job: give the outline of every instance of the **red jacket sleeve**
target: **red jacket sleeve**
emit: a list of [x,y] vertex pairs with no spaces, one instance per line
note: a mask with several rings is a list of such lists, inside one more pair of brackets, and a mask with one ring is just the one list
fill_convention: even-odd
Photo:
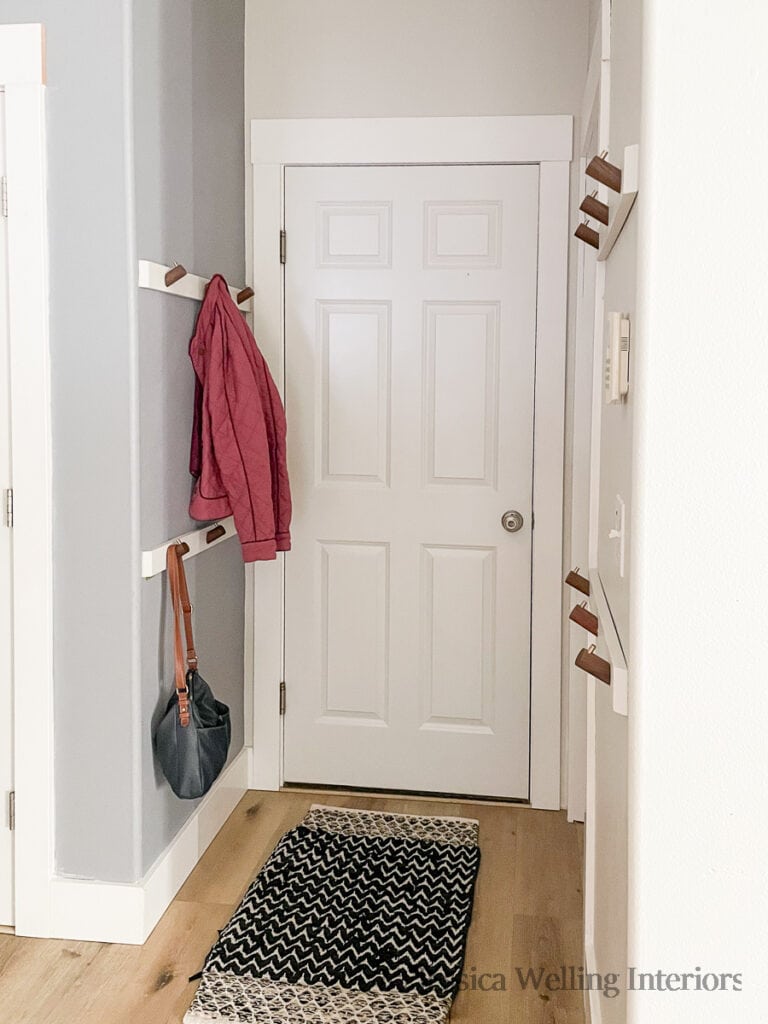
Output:
[[[199,426],[201,438],[201,474],[193,492],[189,513],[195,518],[211,518],[208,514],[223,498],[233,514],[245,561],[274,558],[277,550],[289,550],[291,502],[287,470],[285,415],[280,398],[267,366],[240,312],[232,301],[223,279],[215,277],[209,286],[198,330],[189,351],[203,387]],[[206,310],[215,282],[214,305]],[[212,315],[203,320],[206,311]]]

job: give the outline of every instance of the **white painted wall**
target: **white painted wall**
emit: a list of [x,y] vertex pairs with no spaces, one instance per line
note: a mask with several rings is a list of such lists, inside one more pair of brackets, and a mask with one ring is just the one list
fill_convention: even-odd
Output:
[[[595,763],[594,788],[595,889],[594,932],[595,965],[599,971],[625,972],[627,961],[627,719],[614,713],[611,689],[591,679],[589,685],[594,726]],[[632,453],[634,408],[637,397],[633,371],[634,347],[630,351],[630,377],[632,385],[625,402],[606,406],[601,393],[599,498],[597,505],[597,566],[622,645],[631,667],[631,640],[629,624],[629,585],[633,559],[626,557],[623,578],[619,573],[618,541],[609,538],[618,494],[625,502],[627,521],[631,521],[632,497]],[[610,0],[610,40],[609,159],[622,166],[624,147],[638,142],[641,128],[640,98],[642,47],[641,21],[642,11],[640,0]],[[631,215],[605,266],[604,310],[629,313],[633,329],[637,329],[637,254],[638,208]],[[600,1000],[601,1024],[621,1024],[626,1018],[626,992],[622,990],[617,998]],[[604,657],[608,657],[602,638],[597,647]],[[603,322],[603,344],[608,330]]]
[[[585,940],[587,968],[600,974],[616,973],[625,979],[627,962],[627,718],[614,713],[611,689],[590,676],[586,682],[587,762],[585,916]],[[596,355],[595,389],[592,421],[593,453],[590,518],[590,565],[597,565],[623,642],[628,646],[628,577],[620,578],[608,532],[612,524],[606,517],[618,492],[629,502],[631,491],[631,462],[633,395],[622,405],[605,406],[602,391],[602,350],[605,332],[605,311],[619,309],[635,317],[637,227],[635,211],[606,264],[598,264],[596,287],[595,349]],[[624,145],[637,141],[640,132],[639,83],[641,58],[640,7],[637,0],[603,0],[606,14],[601,27],[602,67],[598,139],[594,139],[588,157],[606,148],[612,161],[621,165]],[[611,999],[592,991],[589,1002],[591,1024],[623,1024],[626,1020],[626,992],[622,981],[618,994]],[[596,640],[599,655],[609,658],[603,635]],[[577,630],[586,643],[592,638]]]
[[588,0],[371,0],[246,0],[246,117],[309,117],[575,113],[581,98],[587,65]]
[[[636,389],[631,386],[627,397],[621,404],[603,405],[601,420],[600,497],[598,515],[598,569],[626,657],[631,657],[631,640],[629,628],[629,584],[632,558],[626,555],[624,577],[619,573],[619,541],[608,537],[613,525],[617,494],[625,501],[627,518],[631,520],[632,484],[631,472],[632,430]],[[624,146],[638,143],[641,127],[640,98],[641,70],[642,8],[640,0],[611,0],[609,158],[620,167],[623,163]],[[637,233],[637,210],[633,210],[606,264],[605,279],[605,312],[613,311],[628,312],[634,325],[636,318]],[[630,348],[630,380],[634,351]]]
[[765,456],[768,421],[765,297],[768,278],[768,206],[765,201],[765,169],[768,158],[768,96],[765,51],[768,11],[763,4],[703,5],[695,0],[645,0],[638,324],[635,354],[634,486],[631,601],[632,659],[629,729],[630,959],[646,969],[743,972],[744,993],[629,994],[630,1024],[753,1022],[765,1019],[764,975],[768,954],[768,857],[766,739],[768,716],[768,599],[764,577],[768,559],[768,462]]
[[[511,114],[572,114],[576,118],[574,136],[580,138],[579,120],[588,59],[589,23],[597,18],[596,0],[371,0],[246,0],[245,118],[308,117],[498,115]],[[565,521],[570,520],[572,394],[568,389],[566,414]],[[569,278],[569,339],[573,337],[576,273],[573,268]],[[567,357],[568,381],[573,378],[573,354],[570,342]],[[570,533],[566,531],[563,562],[570,562]],[[577,164],[572,177],[572,209],[576,194]],[[563,663],[568,664],[567,632],[563,642]],[[562,763],[566,764],[567,737],[564,729]],[[571,244],[571,267],[575,268],[575,243]],[[251,225],[250,208],[246,216],[247,231]],[[566,706],[561,719],[567,723]]]

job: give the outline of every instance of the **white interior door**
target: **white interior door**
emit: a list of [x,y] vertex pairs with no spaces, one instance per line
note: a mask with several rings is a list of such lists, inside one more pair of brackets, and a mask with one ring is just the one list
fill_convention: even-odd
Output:
[[[13,834],[11,830],[9,795],[13,789],[13,694],[12,690],[13,672],[11,616],[12,574],[12,551],[11,532],[5,513],[6,492],[11,486],[10,431],[10,378],[8,312],[8,260],[6,219],[0,210],[0,496],[2,500],[2,521],[0,525],[0,801],[2,801],[0,813],[0,925],[14,924],[13,851]],[[0,90],[0,176],[5,176],[5,114],[3,94]]]
[[[529,788],[531,533],[538,209],[538,165],[494,166],[294,167],[286,168],[286,398],[294,511],[292,552],[286,557],[286,591],[284,775],[287,782],[528,798]],[[523,515],[522,529],[506,533],[500,519],[511,508]]]

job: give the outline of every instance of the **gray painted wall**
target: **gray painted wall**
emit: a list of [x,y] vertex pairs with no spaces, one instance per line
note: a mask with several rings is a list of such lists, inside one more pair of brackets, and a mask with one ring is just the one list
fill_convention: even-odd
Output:
[[[219,271],[234,284],[244,283],[243,0],[212,3],[208,0],[134,0],[134,150],[136,190],[137,249],[140,257],[168,263],[175,259],[192,271],[207,276]],[[152,547],[196,525],[187,517],[190,483],[188,464],[194,378],[187,351],[198,307],[189,300],[141,291],[138,306],[140,394],[141,546]],[[141,830],[140,875],[146,872],[194,809],[195,803],[176,799],[154,763],[150,732],[164,709],[172,683],[172,629],[163,575],[141,585]],[[230,705],[233,719],[232,758],[243,746],[243,642],[244,572],[238,544],[232,540],[187,563],[201,669],[219,698]]]
[[[207,276],[220,271],[233,285],[245,282],[243,108],[243,0],[212,3],[208,0],[135,0],[133,11],[133,99],[136,220],[136,245],[139,257],[166,263],[177,260],[193,272]],[[195,379],[187,351],[199,304],[153,292],[138,293],[140,523],[141,548],[151,548],[197,524],[187,518],[189,438]],[[176,799],[154,760],[151,734],[164,711],[173,680],[172,633],[164,576],[141,584],[141,676],[140,713],[141,745],[141,835],[139,877],[160,855],[198,803]],[[231,759],[243,747],[243,687],[244,567],[237,542],[228,542],[186,564],[202,672],[232,713]]]
[[0,18],[4,22],[44,22],[47,36],[50,284],[54,521],[54,605],[56,862],[60,872],[112,881],[134,878],[136,862],[135,812],[137,795],[133,766],[137,724],[134,711],[137,562],[133,526],[139,505],[132,461],[135,427],[131,392],[135,358],[134,305],[128,116],[124,80],[129,25],[127,0],[84,0],[72,5],[54,0],[2,0]]
[[[192,375],[186,352],[196,304],[136,290],[136,258],[177,259],[199,274],[221,272],[243,282],[243,0],[77,0],[0,0],[0,23],[41,22],[46,26],[53,443],[56,866],[59,873],[122,882],[136,881],[167,844],[194,807],[176,800],[154,770],[150,741],[151,724],[168,692],[167,625],[162,576],[147,584],[139,578],[139,551],[190,527],[186,512]],[[203,671],[234,713],[233,753],[242,746],[242,564],[232,541],[199,558],[190,575]]]

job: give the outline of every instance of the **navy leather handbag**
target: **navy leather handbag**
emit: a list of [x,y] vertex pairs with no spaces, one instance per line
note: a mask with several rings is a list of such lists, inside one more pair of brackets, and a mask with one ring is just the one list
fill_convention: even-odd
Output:
[[[155,733],[155,750],[164,774],[176,796],[182,799],[197,799],[208,791],[226,763],[231,737],[230,708],[215,698],[209,686],[199,673],[192,628],[192,611],[182,557],[185,545],[174,544],[167,549],[167,571],[174,622],[174,666],[175,688]],[[184,654],[180,618],[183,618],[186,643],[186,658]]]

